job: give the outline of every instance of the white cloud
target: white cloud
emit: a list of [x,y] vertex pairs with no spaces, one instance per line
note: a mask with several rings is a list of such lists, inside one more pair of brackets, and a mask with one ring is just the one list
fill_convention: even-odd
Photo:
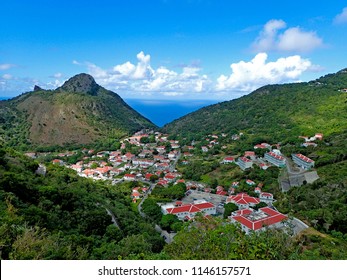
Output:
[[230,76],[222,75],[217,79],[216,91],[233,91],[250,92],[264,85],[287,82],[293,82],[297,81],[302,73],[308,70],[312,67],[312,63],[308,59],[304,59],[297,55],[281,58],[273,62],[267,62],[268,55],[265,53],[258,53],[251,61],[247,62],[241,61],[230,65],[232,72]]
[[8,74],[4,74],[2,77],[3,79],[8,80],[12,79],[14,77],[12,75]]
[[59,73],[55,73],[53,76],[53,77],[58,79],[62,77],[64,75],[62,73],[58,72]]
[[264,26],[257,39],[254,41],[252,46],[255,51],[260,52],[275,50],[276,51],[288,51],[307,52],[322,46],[323,45],[323,41],[315,32],[311,31],[305,31],[298,27],[289,28],[280,33],[280,30],[285,29],[288,25],[282,20],[269,20]]
[[0,70],[7,70],[16,66],[17,65],[11,64],[0,64]]
[[121,90],[121,91],[129,93],[133,92],[143,95],[150,95],[157,94],[165,96],[177,96],[189,93],[200,93],[207,90],[211,82],[207,76],[200,74],[201,68],[189,66],[183,67],[181,73],[171,70],[163,66],[159,66],[157,69],[152,68],[149,54],[145,55],[142,51],[137,54],[137,63],[135,64],[128,61],[122,64],[115,65],[110,69],[104,69],[92,63],[86,63],[83,65],[87,66],[88,72],[90,74],[94,77],[99,84],[109,89],[117,91]]
[[347,7],[343,8],[343,11],[334,18],[334,23],[336,24],[340,24],[347,23]]

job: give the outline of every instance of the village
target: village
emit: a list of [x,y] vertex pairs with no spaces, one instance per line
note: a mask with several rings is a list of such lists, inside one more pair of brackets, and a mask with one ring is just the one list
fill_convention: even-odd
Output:
[[[185,185],[186,190],[182,199],[164,203],[159,203],[163,215],[173,214],[181,221],[193,220],[197,214],[208,217],[223,216],[226,204],[232,204],[236,207],[227,217],[228,222],[238,224],[244,232],[249,233],[264,230],[270,227],[281,228],[295,234],[308,227],[302,222],[278,211],[273,204],[276,200],[274,194],[263,190],[263,183],[247,179],[242,182],[234,181],[229,185],[225,186],[219,185],[214,188],[205,183],[186,179],[183,174],[178,171],[178,166],[189,166],[191,158],[195,156],[196,149],[200,150],[198,154],[202,155],[220,144],[219,139],[227,137],[226,134],[208,136],[209,144],[197,147],[194,140],[190,145],[181,146],[178,140],[169,140],[169,135],[158,132],[144,130],[122,140],[120,149],[113,151],[98,151],[82,149],[83,159],[73,164],[69,164],[60,159],[72,156],[74,152],[59,153],[53,164],[65,166],[76,171],[79,176],[97,180],[109,180],[114,185],[124,182],[142,182],[133,188],[131,195],[132,202],[138,205],[150,195],[154,188],[167,188],[181,183]],[[289,186],[281,187],[283,191],[287,191],[291,186],[302,186],[304,181],[311,183],[319,178],[316,171],[311,171],[314,167],[314,161],[304,155],[295,153],[288,159],[281,153],[279,144],[271,145],[267,143],[260,143],[255,145],[253,149],[237,156],[224,155],[219,165],[235,165],[243,172],[256,166],[265,171],[271,166],[275,166],[286,171],[292,181]],[[320,141],[324,136],[318,132],[314,137],[298,136],[304,140],[302,147],[317,145],[315,141]],[[242,133],[230,136],[233,141],[237,141],[242,137]],[[240,185],[246,186],[251,192],[244,192]],[[136,147],[136,153],[131,153],[131,147]],[[263,150],[262,157],[257,155],[259,150]]]

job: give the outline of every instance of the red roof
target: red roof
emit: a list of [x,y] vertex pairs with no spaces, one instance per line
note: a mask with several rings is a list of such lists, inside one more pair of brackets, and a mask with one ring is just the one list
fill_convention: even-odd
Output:
[[232,213],[236,214],[235,215],[235,216],[246,215],[250,214],[254,211],[250,209],[240,209],[242,210],[238,210]]
[[223,159],[226,161],[234,161],[234,158],[232,157],[227,157]]
[[188,204],[180,206],[174,208],[170,208],[166,209],[169,214],[175,214],[187,212],[192,213],[200,212],[201,211],[208,208],[213,208],[214,206],[212,203],[208,202],[203,202],[205,203],[195,204]]
[[268,207],[263,207],[265,208],[261,208],[258,210],[264,214],[259,216],[258,217],[252,213],[240,215],[231,218],[239,222],[243,225],[252,230],[258,230],[262,228],[264,226],[269,226],[277,223],[282,221],[287,218],[287,216]]
[[268,197],[272,198],[273,196],[273,194],[264,192],[263,192],[259,195],[263,197]]
[[239,159],[244,162],[251,162],[251,160],[245,157],[240,157]]
[[255,156],[255,152],[251,151],[246,151],[244,155],[245,156]]
[[274,158],[278,159],[279,160],[284,160],[284,157],[281,156],[276,154],[273,152],[268,152],[267,154]]
[[244,205],[249,204],[257,204],[261,201],[260,200],[259,198],[252,197],[245,193],[240,193],[236,195],[229,196],[226,201],[228,202],[232,202],[236,204],[240,204]]
[[148,172],[145,176],[145,177],[148,181],[152,175],[153,177],[153,174],[149,173]]
[[313,160],[301,154],[295,154],[297,157],[304,161],[308,163],[312,163],[313,161]]
[[217,191],[216,194],[219,195],[223,195],[221,196],[227,195],[227,192],[225,191]]

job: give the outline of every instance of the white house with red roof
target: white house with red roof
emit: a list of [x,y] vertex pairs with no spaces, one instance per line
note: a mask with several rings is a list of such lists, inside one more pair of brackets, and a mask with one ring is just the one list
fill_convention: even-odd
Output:
[[175,204],[172,203],[164,205],[161,206],[162,212],[164,215],[168,214],[172,214],[177,216],[179,220],[189,220],[194,218],[197,213],[201,213],[205,216],[208,215],[212,215],[216,214],[216,209],[215,205],[209,202],[207,202],[203,200],[199,200],[191,204],[179,204],[175,203]]
[[304,169],[308,170],[314,167],[314,163],[316,163],[311,159],[301,154],[292,154],[292,159],[296,164]]
[[277,153],[273,152],[270,152],[266,153],[264,157],[265,159],[266,160],[272,164],[278,167],[284,167],[286,164],[286,159],[282,156]]
[[222,162],[223,164],[227,164],[232,163],[236,160],[232,157],[225,157]]
[[258,198],[252,197],[250,196],[246,193],[238,193],[240,194],[232,195],[227,198],[225,203],[233,203],[241,209],[252,207],[260,203],[260,199]]
[[272,203],[274,200],[273,194],[266,192],[262,192],[259,194],[259,198],[261,202],[270,203]]
[[254,186],[255,184],[255,182],[249,179],[247,179],[246,182],[246,184],[250,186]]
[[125,174],[123,178],[124,180],[129,181],[134,181],[136,179],[136,175],[132,174]]
[[247,235],[253,231],[261,231],[267,228],[279,228],[283,227],[283,222],[289,217],[275,210],[268,207],[263,207],[257,211],[250,209],[246,209],[249,211],[243,210],[245,211],[239,211],[241,210],[235,212],[229,217],[232,223],[239,223],[243,231],[245,231]]

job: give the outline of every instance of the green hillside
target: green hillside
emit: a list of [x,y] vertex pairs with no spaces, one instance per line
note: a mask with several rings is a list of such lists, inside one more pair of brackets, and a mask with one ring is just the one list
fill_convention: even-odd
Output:
[[169,124],[163,128],[165,132],[183,136],[187,136],[196,134],[225,133],[233,134],[241,131],[249,135],[264,136],[273,141],[284,141],[300,135],[311,135],[320,132],[326,135],[343,132],[347,129],[347,92],[341,90],[347,87],[347,71],[343,70],[335,74],[328,75],[317,80],[306,83],[299,83],[280,85],[273,85],[265,86],[248,95],[235,100],[220,103],[200,109]]
[[70,79],[61,87],[52,91],[46,90],[36,87],[33,92],[29,92],[10,100],[0,102],[0,139],[9,146],[28,147],[80,144],[90,144],[112,138],[117,138],[144,128],[155,128],[154,124],[127,105],[116,93],[107,90],[96,84],[93,78],[86,74],[80,74]]

